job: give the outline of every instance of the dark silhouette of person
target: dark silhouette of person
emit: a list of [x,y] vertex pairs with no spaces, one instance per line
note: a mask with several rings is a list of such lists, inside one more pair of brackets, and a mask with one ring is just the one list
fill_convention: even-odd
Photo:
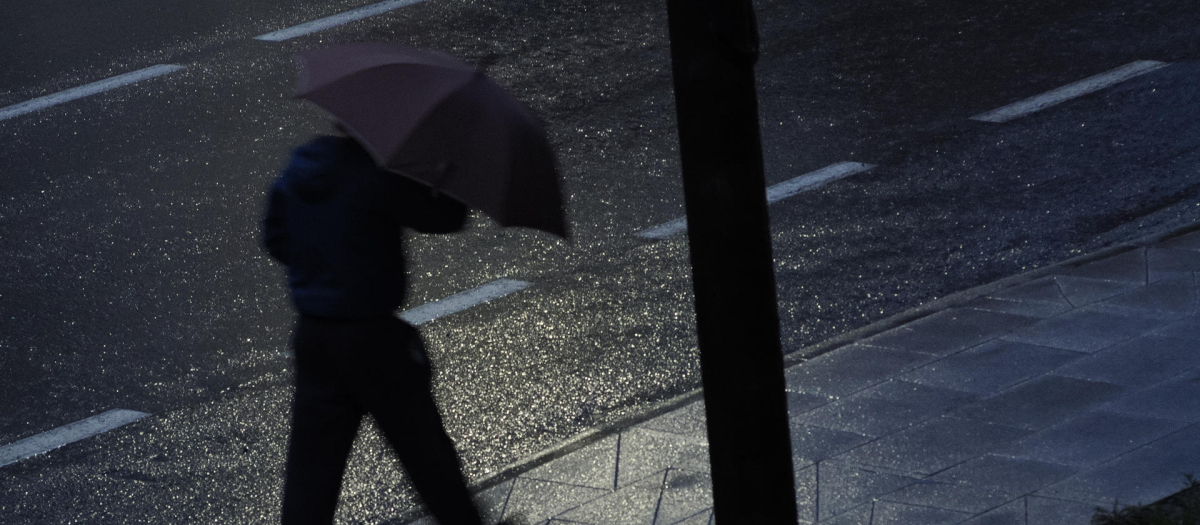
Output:
[[294,150],[292,158],[268,192],[262,242],[269,254],[287,268],[287,280],[298,316],[292,341],[295,358],[295,396],[283,494],[282,517],[283,524],[332,524],[346,462],[362,418],[369,413],[394,450],[427,509],[441,525],[479,525],[482,521],[467,489],[453,442],[447,435],[431,389],[432,369],[418,330],[394,316],[404,297],[406,284],[401,232],[405,227],[428,233],[448,233],[462,229],[467,214],[465,206],[401,175],[380,169],[359,143],[348,136],[319,136]]

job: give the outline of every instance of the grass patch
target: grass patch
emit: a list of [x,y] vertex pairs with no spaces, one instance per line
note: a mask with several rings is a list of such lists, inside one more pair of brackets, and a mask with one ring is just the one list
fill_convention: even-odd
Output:
[[1122,507],[1115,501],[1112,510],[1098,508],[1091,520],[1091,525],[1200,525],[1200,480],[1189,473],[1182,491],[1149,505],[1127,505]]

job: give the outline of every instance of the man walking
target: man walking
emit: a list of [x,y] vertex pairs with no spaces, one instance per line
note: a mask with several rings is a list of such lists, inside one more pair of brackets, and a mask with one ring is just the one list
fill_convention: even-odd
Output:
[[406,283],[401,238],[404,226],[426,233],[448,233],[462,229],[467,208],[421,184],[378,168],[361,144],[346,135],[318,137],[296,149],[289,164],[269,190],[262,242],[271,256],[287,267],[287,281],[299,316],[293,337],[296,368],[292,431],[287,458],[282,515],[283,524],[332,524],[345,465],[361,419],[369,412],[393,448],[426,506],[441,525],[481,525],[481,518],[467,491],[454,446],[445,431],[431,392],[432,370],[418,331],[392,314],[402,303]]

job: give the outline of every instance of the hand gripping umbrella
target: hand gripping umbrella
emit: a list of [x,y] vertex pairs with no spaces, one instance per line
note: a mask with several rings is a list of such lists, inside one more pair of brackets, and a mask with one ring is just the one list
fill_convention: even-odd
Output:
[[309,100],[334,115],[369,152],[381,167],[411,177],[486,213],[502,225],[531,227],[566,237],[566,229],[555,159],[543,129],[529,111],[479,70],[445,54],[382,43],[355,43],[298,53],[299,80],[296,97]]

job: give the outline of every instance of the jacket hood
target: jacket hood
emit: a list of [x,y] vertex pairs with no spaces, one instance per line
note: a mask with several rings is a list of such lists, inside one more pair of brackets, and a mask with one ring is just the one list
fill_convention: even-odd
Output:
[[340,165],[351,140],[342,137],[322,136],[295,149],[290,163],[286,170],[286,184],[289,190],[306,202],[313,204],[325,201],[336,195],[339,185],[339,175],[336,167]]

